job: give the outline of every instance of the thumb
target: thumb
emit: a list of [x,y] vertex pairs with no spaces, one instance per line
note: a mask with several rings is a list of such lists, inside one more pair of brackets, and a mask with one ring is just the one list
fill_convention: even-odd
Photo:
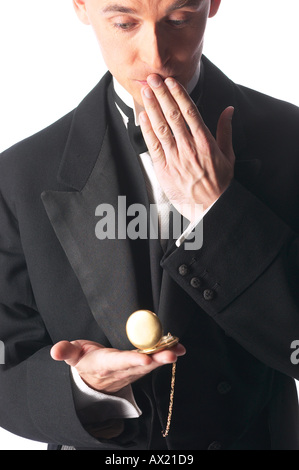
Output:
[[219,147],[223,153],[229,160],[233,165],[235,158],[232,142],[232,120],[234,112],[234,107],[230,106],[223,111],[218,121],[216,137],[217,143]]
[[75,367],[81,358],[83,349],[79,343],[75,341],[71,343],[67,341],[62,341],[55,344],[52,348],[50,352],[52,358],[57,361],[65,361],[69,366]]

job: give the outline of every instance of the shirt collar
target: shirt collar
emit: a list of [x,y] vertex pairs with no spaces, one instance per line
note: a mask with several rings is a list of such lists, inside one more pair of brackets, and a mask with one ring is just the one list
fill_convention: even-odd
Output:
[[[117,94],[126,105],[133,109],[135,120],[135,125],[139,127],[139,114],[143,109],[140,105],[136,104],[136,107],[133,98],[127,90],[113,77],[113,83],[114,89]],[[187,86],[187,93],[191,94],[197,83],[199,79],[200,75],[200,61],[193,76]],[[127,118],[122,111],[117,107],[125,120],[127,121]]]

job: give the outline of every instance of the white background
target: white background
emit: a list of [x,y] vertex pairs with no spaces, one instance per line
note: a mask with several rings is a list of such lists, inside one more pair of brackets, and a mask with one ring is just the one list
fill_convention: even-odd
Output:
[[[0,152],[16,142],[47,126],[74,108],[96,83],[106,70],[96,41],[90,28],[80,24],[73,10],[71,0],[0,0],[1,11],[0,22]],[[209,20],[204,53],[234,81],[281,99],[299,105],[299,79],[298,56],[299,31],[298,27],[299,9],[299,0],[223,0],[217,17]],[[45,449],[45,445],[16,437],[0,428],[0,450]]]

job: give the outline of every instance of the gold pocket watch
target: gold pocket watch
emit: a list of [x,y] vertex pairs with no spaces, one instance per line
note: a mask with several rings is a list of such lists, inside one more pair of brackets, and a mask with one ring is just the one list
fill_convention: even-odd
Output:
[[[130,341],[137,349],[139,353],[151,355],[160,351],[174,347],[179,342],[179,338],[173,336],[169,333],[165,336],[163,336],[163,331],[161,322],[156,314],[148,310],[139,310],[131,314],[126,324],[126,330],[127,336]],[[172,363],[172,373],[170,398],[167,422],[165,431],[162,432],[163,437],[167,437],[169,433],[173,408],[176,367],[176,363]]]

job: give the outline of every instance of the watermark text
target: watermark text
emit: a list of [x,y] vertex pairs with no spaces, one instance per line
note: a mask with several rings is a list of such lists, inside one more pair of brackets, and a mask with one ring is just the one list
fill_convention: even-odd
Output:
[[294,365],[298,365],[299,363],[299,340],[294,340],[291,344],[290,348],[295,350],[291,353],[290,359],[292,364]]
[[[120,240],[129,238],[130,240],[143,239],[158,239],[167,240],[171,238],[178,241],[183,234],[184,249],[189,250],[197,250],[201,248],[203,244],[203,224],[202,219],[198,214],[203,214],[203,205],[198,205],[192,206],[192,211],[197,214],[197,219],[201,221],[191,226],[187,223],[187,232],[185,237],[184,234],[186,227],[186,219],[172,206],[167,206],[165,211],[163,205],[150,204],[149,211],[144,205],[137,203],[127,206],[126,196],[118,196],[117,208],[107,203],[100,204],[95,211],[95,216],[100,218],[95,227],[95,235],[100,240],[110,239],[112,240],[116,239]],[[191,213],[191,209],[185,212]]]

